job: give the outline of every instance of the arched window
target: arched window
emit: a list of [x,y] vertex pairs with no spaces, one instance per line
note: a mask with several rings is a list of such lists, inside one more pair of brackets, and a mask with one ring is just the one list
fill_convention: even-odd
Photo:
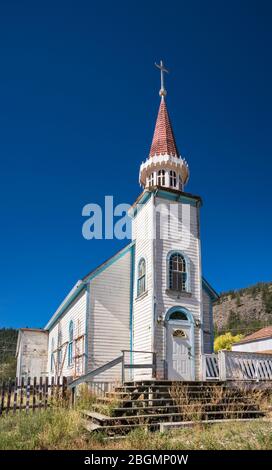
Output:
[[175,311],[171,313],[169,317],[169,320],[180,320],[185,321],[183,320],[187,321],[188,320],[187,316],[184,312],[180,311]]
[[169,174],[170,180],[170,186],[172,187],[176,187],[176,180],[177,182],[176,172],[172,170],[171,169]]
[[50,365],[50,369],[52,373],[54,370],[54,338],[52,338],[51,343],[51,352]]
[[186,263],[185,259],[183,255],[179,253],[172,253],[169,259],[169,288],[178,291],[187,291],[187,274]]
[[149,187],[153,187],[154,185],[154,173],[152,172],[149,177],[148,180],[148,185]]
[[69,334],[68,351],[68,366],[72,365],[73,361],[73,331],[74,333],[73,321],[71,320],[69,324]]
[[137,294],[138,296],[145,292],[146,288],[146,263],[144,259],[143,258],[139,261],[138,268],[137,289]]
[[159,170],[158,175],[158,186],[165,186],[165,170]]

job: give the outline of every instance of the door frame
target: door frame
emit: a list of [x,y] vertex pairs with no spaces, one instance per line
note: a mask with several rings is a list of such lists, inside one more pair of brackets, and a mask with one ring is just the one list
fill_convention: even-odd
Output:
[[[190,327],[191,347],[191,357],[190,361],[191,367],[191,380],[195,382],[195,344],[194,329],[195,323],[194,318],[191,312],[187,308],[180,306],[175,306],[167,310],[165,317],[166,335],[165,334],[166,346],[166,353],[167,375],[167,379],[169,379],[168,372],[169,374],[168,358],[169,348],[168,339],[169,335],[168,334],[169,326],[177,325],[177,327],[188,326]],[[187,316],[187,320],[171,320],[170,317],[172,313],[177,311],[183,313]]]

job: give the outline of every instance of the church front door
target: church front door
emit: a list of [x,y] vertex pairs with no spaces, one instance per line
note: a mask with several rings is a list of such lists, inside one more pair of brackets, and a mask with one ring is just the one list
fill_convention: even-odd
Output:
[[193,380],[192,373],[192,363],[193,359],[192,352],[192,329],[190,324],[183,322],[175,321],[177,322],[169,321],[167,325],[167,356],[168,376],[168,380],[177,380],[188,381]]

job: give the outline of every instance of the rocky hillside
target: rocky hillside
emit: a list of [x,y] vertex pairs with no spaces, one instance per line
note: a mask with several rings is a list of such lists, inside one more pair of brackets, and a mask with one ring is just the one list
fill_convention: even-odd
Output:
[[218,301],[214,304],[213,311],[215,330],[216,334],[220,334],[229,331],[235,334],[239,333],[248,334],[267,325],[272,325],[272,283],[260,283],[244,289],[222,293]]

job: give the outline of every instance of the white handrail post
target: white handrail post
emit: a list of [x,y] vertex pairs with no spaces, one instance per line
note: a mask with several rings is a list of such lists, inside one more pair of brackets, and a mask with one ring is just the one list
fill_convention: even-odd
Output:
[[222,350],[218,351],[218,358],[219,376],[219,380],[224,381],[228,380],[227,379],[226,362],[226,350]]
[[256,359],[256,381],[259,382],[259,361],[260,360]]
[[125,379],[125,352],[124,350],[120,351],[122,352],[122,369],[121,376],[122,384],[124,383]]
[[206,364],[207,358],[205,354],[203,354],[202,359],[202,380],[205,381],[207,380],[207,371]]

